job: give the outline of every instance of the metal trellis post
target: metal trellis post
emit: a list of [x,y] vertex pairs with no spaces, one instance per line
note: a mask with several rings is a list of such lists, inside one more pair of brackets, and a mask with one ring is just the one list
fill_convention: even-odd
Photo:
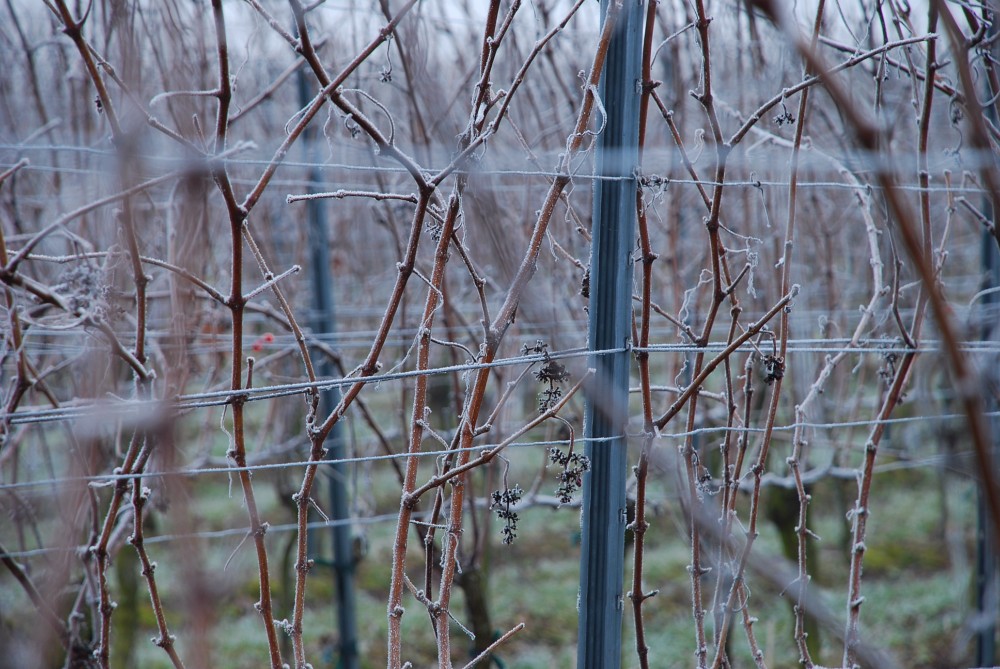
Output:
[[[980,485],[977,497],[977,553],[976,598],[977,609],[981,617],[976,629],[976,656],[977,666],[993,666],[996,660],[997,613],[1000,608],[1000,580],[998,576],[998,560],[992,522],[984,493]],[[987,229],[982,232],[982,252],[983,290],[988,291],[981,297],[980,310],[980,328],[982,338],[987,341],[1000,338],[1000,296],[991,291],[1000,287],[1000,253],[995,239]],[[998,30],[996,13],[988,29],[993,40],[992,53],[986,55],[995,63],[1000,50],[995,40]],[[992,417],[991,433],[993,440],[992,462],[996,462],[998,441],[1000,433],[1000,421]],[[994,394],[987,391],[984,395],[986,402],[985,410],[989,413],[998,410]],[[984,200],[984,212],[996,225],[997,212],[993,210],[991,199],[987,196]],[[997,123],[996,107],[991,103],[986,105],[985,112],[992,122]],[[987,384],[1000,383],[994,364],[992,374],[987,370]],[[992,100],[997,93],[990,88],[988,76],[983,78],[987,81],[985,99]]]
[[[339,422],[328,435],[326,443],[329,466],[325,468],[329,490],[330,517],[335,523],[332,529],[333,566],[336,590],[336,603],[339,638],[339,659],[336,666],[342,669],[359,669],[354,582],[355,563],[351,535],[347,469],[343,464],[344,448]],[[325,211],[320,200],[307,200],[313,304],[315,311],[311,323],[314,334],[321,337],[332,334],[334,327],[334,305],[330,267],[329,241]],[[333,410],[340,400],[339,388],[334,387],[321,390],[320,414]],[[334,377],[334,367],[325,353],[314,349],[317,375],[321,378]],[[305,75],[300,69],[297,75],[299,101],[303,107],[309,104],[311,97]],[[310,127],[304,131],[303,139],[309,162],[313,161],[312,151],[315,129]],[[321,177],[318,167],[311,167],[307,192],[314,192],[314,185]],[[310,547],[316,548],[315,537],[310,537]]]
[[[976,650],[977,666],[985,667],[994,665],[996,661],[996,643],[998,604],[1000,597],[1000,580],[998,576],[998,561],[992,520],[981,485],[977,492],[977,554],[976,599],[977,609],[981,617],[976,627]],[[988,231],[984,231],[982,243],[983,289],[987,291],[1000,288],[1000,253],[995,239]],[[987,292],[982,296],[980,308],[982,337],[986,341],[995,340],[1000,334],[1000,300],[995,292]],[[993,462],[996,462],[998,433],[1000,435],[1000,422],[995,417],[990,419],[993,442]],[[984,395],[986,402],[985,410],[991,414],[998,409],[993,394],[987,391]],[[986,384],[994,384],[1000,382],[994,367],[992,374],[987,370]],[[991,219],[995,221],[995,214],[988,203],[985,209]]]
[[[626,447],[625,430],[628,412],[629,349],[637,183],[634,177],[638,160],[638,115],[641,87],[642,0],[624,0],[610,44],[600,88],[604,126],[597,141],[596,168],[599,175],[616,178],[595,181],[590,273],[589,342],[590,351],[617,349],[616,353],[592,355],[591,364],[597,373],[587,395],[584,430],[591,467],[584,478],[579,608],[578,669],[617,668],[621,662],[621,633],[623,606],[623,565],[626,516]],[[602,22],[606,18],[610,0],[601,0]]]

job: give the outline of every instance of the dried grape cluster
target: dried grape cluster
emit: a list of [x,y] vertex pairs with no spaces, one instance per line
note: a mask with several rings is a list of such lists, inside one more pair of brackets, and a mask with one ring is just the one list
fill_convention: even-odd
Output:
[[552,447],[549,452],[551,462],[562,466],[563,470],[558,476],[559,483],[556,492],[561,504],[571,503],[573,494],[582,488],[582,482],[583,474],[590,469],[590,461],[588,457],[572,451],[565,452],[558,447]]
[[532,347],[526,344],[522,346],[522,356],[531,353],[542,354],[544,358],[544,366],[533,374],[538,381],[548,386],[538,394],[538,410],[541,415],[556,405],[563,395],[560,385],[569,379],[571,375],[564,365],[550,358],[547,343],[541,340],[537,340]]
[[519,519],[517,512],[510,509],[523,498],[523,491],[517,484],[512,488],[493,491],[491,495],[492,501],[489,509],[495,512],[500,519],[504,520],[504,526],[501,530],[502,542],[506,545],[512,544],[516,537],[517,523]]

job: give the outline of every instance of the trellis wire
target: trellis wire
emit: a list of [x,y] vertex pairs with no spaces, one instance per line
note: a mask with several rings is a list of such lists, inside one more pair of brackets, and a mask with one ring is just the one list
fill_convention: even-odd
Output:
[[[299,461],[235,467],[205,468],[167,472],[149,471],[141,475],[142,479],[192,476],[202,474],[226,474],[244,471],[265,471],[309,466],[309,461]],[[886,424],[909,423],[928,420],[961,420],[964,414],[945,414],[933,416],[919,416],[871,421],[849,421],[838,423],[803,423],[773,427],[774,431],[792,431],[799,426],[821,429],[834,429],[842,427],[866,427],[875,422]],[[135,480],[136,475],[120,475],[111,474],[80,477],[71,477],[0,484],[0,491],[63,484],[94,483],[99,482],[110,484],[117,480]],[[221,538],[247,534],[246,526],[221,530],[210,530],[174,535],[159,535],[147,538],[145,543],[165,543],[181,540]],[[879,465],[875,473],[886,473],[900,469],[939,465],[949,458],[970,455],[971,451],[896,461]],[[393,513],[374,516],[356,516],[350,519],[314,521],[307,524],[310,529],[330,528],[340,525],[371,525],[394,521],[398,516]],[[79,545],[0,552],[0,557],[19,559],[38,557],[59,553],[78,553],[89,548],[85,545]],[[721,426],[676,433],[660,434],[660,438],[680,439],[690,435],[701,435],[728,431],[762,433],[764,428],[728,428]],[[405,453],[345,458],[340,463],[354,463],[375,462],[413,457]],[[567,446],[570,442],[566,439],[511,443],[506,448],[535,448],[543,446]],[[279,525],[269,525],[267,531],[282,533],[296,530],[297,525],[290,523]],[[454,453],[462,449],[423,451],[418,457],[437,457]],[[576,442],[606,442],[612,438],[580,438]],[[484,444],[467,450],[482,451],[496,444]],[[991,412],[990,417],[1000,417],[1000,412]]]
[[[746,188],[786,188],[788,184],[784,181],[760,179],[736,179],[717,182],[711,179],[670,178],[661,177],[660,186],[665,187],[672,185],[713,187],[718,186]],[[400,168],[342,163],[305,163],[298,161],[282,162],[283,167],[335,169],[405,175],[406,171]],[[950,193],[983,195],[989,193],[986,188],[968,185],[940,186],[934,185],[924,188],[916,184],[898,184],[893,189],[908,192]],[[483,169],[472,171],[454,170],[456,174],[495,176],[557,178],[559,173],[540,170],[497,170]],[[845,182],[803,180],[796,183],[798,188],[824,190],[859,190],[859,186]],[[93,169],[47,166],[30,164],[21,171],[93,175],[98,172]],[[295,179],[286,177],[269,181],[272,187],[314,187],[339,182],[331,181],[319,181],[307,178]],[[631,176],[602,175],[591,173],[575,173],[572,178],[596,182],[601,181],[621,182],[632,180]],[[234,177],[232,183],[253,186],[257,180]],[[877,191],[882,189],[881,185],[865,183],[861,188]],[[14,166],[14,162],[0,162],[0,169],[6,169]],[[266,165],[267,161],[249,161],[254,165]],[[648,190],[655,188],[647,185]]]
[[[823,422],[803,421],[777,425],[772,428],[772,432],[793,432],[798,428],[830,431],[839,429],[869,427],[873,425],[900,425],[920,423],[940,423],[963,420],[965,414],[955,413],[941,414],[927,414],[881,419]],[[265,463],[254,465],[192,468],[168,471],[150,471],[142,474],[143,478],[185,477],[206,474],[227,474],[243,472],[259,472],[303,468],[311,464],[307,459],[274,463]],[[109,474],[63,477],[6,483],[0,483],[0,490],[20,490],[39,487],[75,484],[110,484],[116,481],[135,479],[135,474]],[[499,444],[485,443],[464,449],[459,447],[451,449],[423,450],[415,455],[406,452],[341,458],[337,462],[348,464],[371,463],[412,458],[432,458],[464,451],[476,452],[491,449]],[[734,427],[719,425],[674,432],[660,431],[657,436],[660,440],[681,439],[691,436],[706,436],[739,433],[763,434],[766,428],[752,426]],[[580,444],[607,442],[611,437],[591,438],[580,436],[573,440],[561,439],[515,442],[508,444],[505,448],[512,449],[533,448],[543,446],[566,446],[572,443]],[[1000,418],[1000,411],[985,413],[987,417]]]
[[[10,424],[25,424],[57,421],[97,416],[105,417],[114,412],[136,412],[143,408],[182,411],[230,404],[236,395],[246,401],[256,401],[300,394],[312,389],[341,388],[357,383],[372,384],[417,377],[469,372],[485,368],[497,368],[541,362],[547,358],[541,355],[525,355],[499,359],[491,363],[472,362],[458,365],[439,366],[422,371],[413,370],[359,377],[350,376],[322,379],[312,382],[299,382],[251,387],[240,391],[224,390],[185,394],[176,397],[157,400],[124,400],[97,402],[45,409],[30,408],[14,412],[10,417]],[[788,351],[795,353],[849,353],[900,354],[910,352],[940,352],[936,340],[926,340],[916,349],[908,348],[900,342],[888,343],[892,340],[878,340],[877,346],[806,346],[801,344],[823,340],[798,340],[799,344],[789,346]],[[701,351],[718,352],[726,348],[726,342],[712,342],[704,347],[687,344],[665,344],[641,348],[632,346],[596,351],[593,355],[605,355],[624,352],[689,353]],[[1000,342],[974,340],[962,343],[963,352],[1000,354]],[[550,359],[573,359],[587,356],[588,352],[580,348],[549,353]],[[748,342],[734,352],[746,353],[760,348]],[[922,346],[928,342],[933,346]]]

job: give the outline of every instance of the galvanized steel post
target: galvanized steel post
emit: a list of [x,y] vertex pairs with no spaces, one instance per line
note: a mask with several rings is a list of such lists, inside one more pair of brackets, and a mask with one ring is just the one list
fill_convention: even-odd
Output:
[[[620,667],[623,600],[623,565],[626,516],[625,482],[627,477],[625,429],[628,415],[632,283],[635,234],[638,145],[638,114],[641,90],[642,0],[623,0],[600,84],[604,118],[596,149],[596,170],[604,178],[595,180],[590,272],[589,343],[590,351],[614,350],[610,353],[594,353],[590,362],[597,372],[587,394],[584,431],[591,468],[584,478],[577,668],[583,669]],[[602,22],[614,0],[601,0]]]

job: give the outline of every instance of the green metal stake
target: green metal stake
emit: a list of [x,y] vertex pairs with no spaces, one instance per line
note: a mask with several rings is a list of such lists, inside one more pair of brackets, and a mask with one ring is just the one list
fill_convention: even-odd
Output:
[[[608,669],[621,666],[621,633],[623,605],[623,570],[626,515],[625,487],[627,470],[625,428],[627,420],[633,255],[635,234],[638,151],[638,115],[641,86],[642,0],[624,0],[610,44],[600,90],[606,122],[597,142],[596,163],[598,174],[612,179],[599,179],[595,183],[590,274],[589,350],[621,349],[616,353],[592,355],[591,364],[596,370],[595,380],[588,390],[585,413],[586,452],[592,464],[584,479],[579,610],[578,669]],[[601,0],[602,21],[606,18],[610,0]]]
[[[982,618],[976,629],[976,656],[977,666],[985,667],[994,665],[996,661],[996,638],[1000,591],[1000,580],[998,576],[998,559],[993,527],[982,486],[977,489],[977,548],[976,599],[977,609]],[[982,234],[982,249],[983,291],[1000,288],[1000,253],[995,238],[985,229]],[[1000,336],[1000,296],[995,292],[988,292],[981,297],[979,310],[981,335],[984,340],[994,340]],[[995,67],[996,59],[1000,52],[996,39],[998,33],[997,16],[994,11],[988,32],[993,40],[991,53],[985,55],[987,67]],[[992,462],[997,461],[1000,432],[1000,419],[990,418],[993,441]],[[984,392],[987,413],[998,410],[994,393]],[[987,196],[984,200],[984,213],[996,224],[996,214]],[[993,123],[997,122],[996,107],[989,103],[984,111]],[[983,77],[986,81],[985,91],[987,100],[991,100],[998,92],[991,89],[988,77]],[[993,378],[987,377],[986,382],[995,384],[999,382],[994,368]]]

